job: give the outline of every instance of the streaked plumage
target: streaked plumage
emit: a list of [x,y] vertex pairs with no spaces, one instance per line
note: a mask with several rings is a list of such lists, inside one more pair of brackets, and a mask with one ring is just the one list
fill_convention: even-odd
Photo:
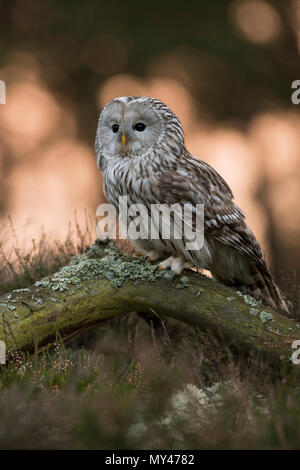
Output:
[[[151,240],[133,240],[134,244],[152,259],[168,258],[161,262],[162,268],[171,267],[177,274],[185,267],[195,266],[200,269],[208,269],[216,279],[225,284],[236,288],[255,297],[275,310],[287,312],[286,302],[275,283],[265,262],[263,253],[254,235],[246,224],[243,212],[233,201],[233,195],[228,185],[218,173],[208,164],[190,155],[184,144],[184,135],[180,121],[168,107],[157,99],[146,97],[120,97],[108,103],[100,115],[96,139],[97,164],[104,177],[104,190],[108,200],[118,209],[118,197],[127,194],[129,204],[143,203],[150,210],[151,204],[165,203],[170,205],[176,203],[204,204],[205,224],[205,241],[202,250],[190,251],[185,250],[185,240]],[[145,127],[144,131],[137,131],[135,127],[137,123],[143,123]]]

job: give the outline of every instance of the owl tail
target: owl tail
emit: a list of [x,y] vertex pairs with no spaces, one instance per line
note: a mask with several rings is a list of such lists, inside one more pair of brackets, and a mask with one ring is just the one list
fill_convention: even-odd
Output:
[[270,272],[266,266],[263,267],[263,269],[259,266],[253,264],[251,267],[250,275],[245,278],[243,284],[238,288],[244,293],[246,293],[259,300],[265,305],[270,307],[279,313],[285,314],[289,314],[289,310],[286,300],[276,284]]
[[282,314],[289,314],[287,302],[283,295],[276,284],[267,266],[263,262],[259,265],[252,263],[248,264],[247,268],[235,273],[234,280],[231,276],[230,280],[223,272],[222,274],[211,271],[214,277],[221,282],[237,289],[244,294],[247,294],[259,300],[265,305]]

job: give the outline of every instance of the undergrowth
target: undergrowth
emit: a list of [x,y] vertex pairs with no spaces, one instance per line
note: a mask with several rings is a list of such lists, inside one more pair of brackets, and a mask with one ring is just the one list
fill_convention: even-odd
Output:
[[45,276],[53,273],[60,267],[66,264],[72,256],[84,252],[86,249],[94,240],[95,225],[87,213],[85,213],[85,224],[83,230],[77,220],[76,213],[73,223],[69,222],[67,234],[64,240],[57,240],[49,241],[45,232],[42,232],[38,240],[32,239],[30,248],[24,248],[16,233],[12,220],[9,217],[9,224],[6,236],[10,238],[10,247],[9,251],[3,249],[3,244],[0,239],[0,295],[18,288],[25,288]]
[[[211,336],[175,321],[163,323],[154,316],[132,313],[123,317],[104,322],[73,338],[64,344],[58,339],[38,354],[30,355],[19,352],[10,353],[7,364],[0,368],[0,449],[298,449],[300,445],[300,396],[298,368],[288,373],[281,371],[274,372],[268,365],[233,353]],[[83,231],[76,222],[70,228],[65,242],[48,243],[44,233],[38,241],[33,241],[31,252],[24,253],[17,240],[10,254],[6,254],[1,247],[0,294],[15,288],[23,288],[65,264],[73,254],[83,253],[93,239],[92,224],[88,223]],[[11,225],[13,238],[15,233]]]

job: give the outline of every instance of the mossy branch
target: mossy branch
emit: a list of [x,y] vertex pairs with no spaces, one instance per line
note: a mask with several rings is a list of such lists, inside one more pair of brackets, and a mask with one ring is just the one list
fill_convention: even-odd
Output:
[[197,327],[206,332],[211,332],[239,350],[248,353],[258,353],[277,365],[282,361],[288,363],[293,351],[291,347],[293,340],[300,338],[300,328],[294,321],[271,311],[250,297],[222,285],[198,273],[189,270],[180,276],[174,276],[170,270],[159,271],[155,265],[138,258],[133,258],[120,252],[113,244],[97,243],[89,248],[84,255],[75,256],[69,264],[53,275],[43,279],[27,289],[19,289],[0,297],[0,340],[5,341],[7,348],[33,351],[35,348],[54,340],[57,334],[64,337],[100,322],[132,311],[153,312],[162,318],[172,318]]

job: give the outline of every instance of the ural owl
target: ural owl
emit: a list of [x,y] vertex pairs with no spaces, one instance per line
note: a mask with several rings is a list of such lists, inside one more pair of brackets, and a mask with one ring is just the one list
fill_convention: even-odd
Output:
[[247,225],[242,211],[233,201],[233,195],[230,188],[220,175],[208,164],[192,156],[185,147],[182,125],[176,116],[167,106],[157,99],[146,97],[120,97],[113,100],[106,105],[100,115],[96,138],[97,164],[104,177],[104,191],[109,202],[119,211],[119,196],[127,196],[129,204],[144,204],[150,212],[151,204],[204,204],[204,243],[202,249],[189,251],[185,249],[185,240],[159,238],[132,240],[133,244],[152,260],[163,259],[160,264],[161,270],[169,267],[176,273],[180,273],[184,268],[193,266],[210,271],[215,279],[228,286],[232,286],[260,300],[277,311],[288,312],[285,300],[277,287],[265,262],[263,253],[255,237]]

